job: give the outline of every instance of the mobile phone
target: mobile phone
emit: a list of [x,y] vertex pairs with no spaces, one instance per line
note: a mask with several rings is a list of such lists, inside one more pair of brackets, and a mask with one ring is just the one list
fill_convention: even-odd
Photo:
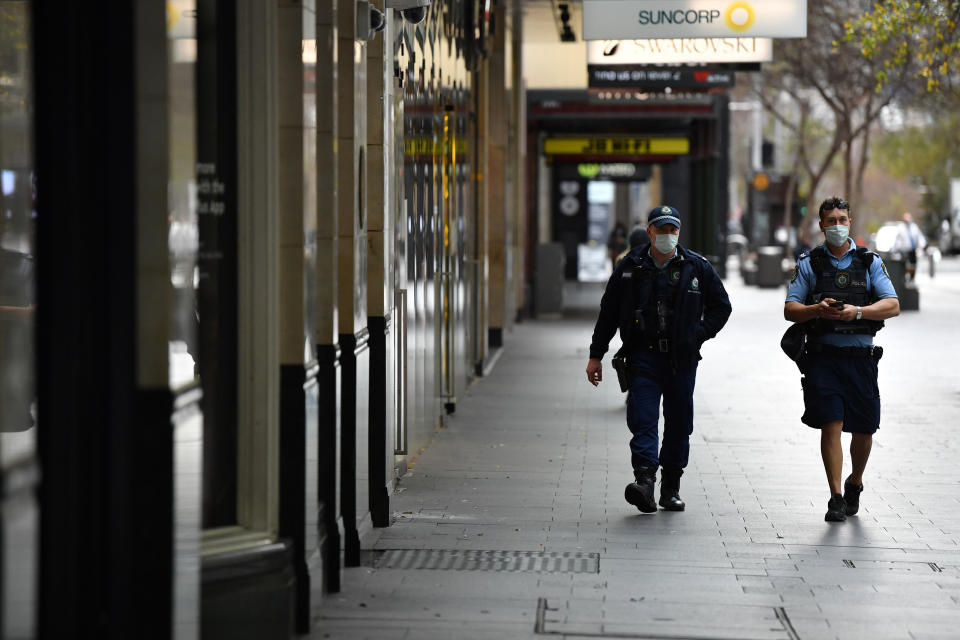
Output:
[[833,308],[837,308],[839,309],[843,308],[845,302],[841,301],[835,301],[828,303],[828,305]]

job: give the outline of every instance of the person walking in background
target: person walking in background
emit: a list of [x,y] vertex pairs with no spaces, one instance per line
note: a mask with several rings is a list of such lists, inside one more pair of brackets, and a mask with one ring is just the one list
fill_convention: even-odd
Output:
[[[883,350],[873,344],[873,337],[887,319],[899,315],[899,300],[880,257],[862,247],[857,247],[849,237],[852,220],[849,202],[834,197],[826,200],[819,207],[820,227],[827,241],[801,256],[789,285],[784,308],[784,319],[803,324],[807,338],[805,351],[797,362],[803,375],[801,380],[805,410],[801,419],[803,423],[821,431],[821,452],[830,492],[825,520],[837,523],[858,512],[864,472],[872,447],[872,437],[880,425],[880,406],[877,365]],[[841,487],[843,456],[841,432],[852,433],[850,449],[853,470]]]
[[911,212],[904,212],[893,247],[893,251],[901,253],[905,257],[907,280],[914,280],[918,258],[918,252],[924,250],[927,244],[926,238],[918,226],[913,220]]
[[[631,460],[635,481],[625,487],[625,500],[646,514],[658,511],[653,490],[657,468],[662,465],[660,506],[669,511],[684,511],[685,505],[679,495],[680,479],[688,462],[690,435],[693,429],[693,395],[701,345],[720,331],[731,313],[731,304],[718,274],[706,259],[678,244],[681,222],[679,211],[669,205],[652,209],[647,219],[646,242],[631,250],[620,262],[606,285],[591,342],[586,372],[588,381],[596,387],[602,380],[602,359],[614,334],[619,330],[623,347],[614,360],[626,355],[621,388],[628,389],[627,422],[632,435],[630,442]],[[661,396],[663,400],[664,436],[658,455],[658,428]]]
[[623,258],[633,249],[649,241],[645,225],[637,224],[632,229],[628,237],[628,245],[626,249],[617,256],[613,266],[616,267]]
[[611,265],[616,265],[618,256],[627,249],[627,229],[624,223],[618,221],[610,233],[608,240],[608,255],[611,261]]

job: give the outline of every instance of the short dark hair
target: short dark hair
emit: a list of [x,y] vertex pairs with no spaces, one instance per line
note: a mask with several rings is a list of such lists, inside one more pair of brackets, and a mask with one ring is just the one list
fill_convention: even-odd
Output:
[[834,196],[823,201],[819,207],[819,216],[821,221],[823,220],[824,212],[836,209],[846,210],[849,211],[850,207],[849,203],[845,200]]

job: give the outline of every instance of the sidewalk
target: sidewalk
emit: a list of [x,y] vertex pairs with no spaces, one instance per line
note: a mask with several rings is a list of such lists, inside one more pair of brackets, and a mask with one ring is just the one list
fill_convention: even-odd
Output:
[[604,382],[596,390],[585,380],[587,349],[601,289],[586,286],[566,297],[571,310],[562,320],[525,322],[507,336],[505,351],[490,376],[477,381],[458,405],[457,413],[403,479],[391,502],[395,523],[364,540],[368,566],[343,571],[343,592],[330,595],[317,610],[313,638],[532,639],[540,637],[741,639],[960,638],[960,478],[957,473],[960,396],[960,268],[921,283],[921,311],[892,319],[877,341],[887,349],[879,366],[883,419],[867,473],[860,515],[838,525],[823,522],[828,492],[819,455],[819,434],[801,424],[802,399],[796,367],[779,351],[784,291],[742,287],[735,275],[725,282],[735,310],[726,328],[705,346],[698,377],[690,464],[680,486],[687,512],[643,515],[623,501],[623,487],[632,480],[623,397],[605,357]]

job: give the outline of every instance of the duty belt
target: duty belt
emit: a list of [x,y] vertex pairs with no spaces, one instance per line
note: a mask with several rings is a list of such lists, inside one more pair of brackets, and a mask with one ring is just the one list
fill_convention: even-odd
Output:
[[818,343],[808,343],[805,349],[805,353],[810,354],[822,354],[853,357],[871,357],[878,361],[882,357],[883,351],[883,347],[874,345],[867,347],[859,347],[855,346],[843,347]]
[[645,341],[645,345],[648,350],[663,353],[667,353],[671,350],[668,338],[659,338]]

